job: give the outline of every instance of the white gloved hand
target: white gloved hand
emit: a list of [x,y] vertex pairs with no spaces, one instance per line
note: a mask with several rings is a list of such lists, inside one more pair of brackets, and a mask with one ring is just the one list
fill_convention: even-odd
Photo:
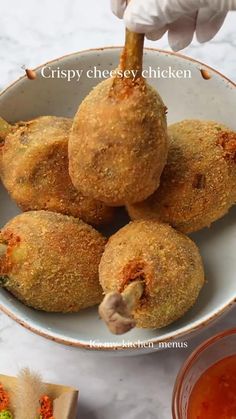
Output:
[[119,17],[124,19],[126,27],[132,31],[141,33],[145,33],[148,39],[155,40],[160,39],[168,30],[169,43],[172,49],[176,51],[184,48],[190,44],[196,31],[197,40],[201,43],[208,41],[214,37],[221,27],[229,10],[236,10],[236,0],[133,0],[127,5],[127,0],[111,0],[112,10]]

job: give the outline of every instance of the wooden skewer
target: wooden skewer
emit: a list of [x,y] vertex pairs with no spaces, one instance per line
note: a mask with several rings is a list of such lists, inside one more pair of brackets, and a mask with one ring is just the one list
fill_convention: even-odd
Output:
[[132,32],[126,29],[126,34],[125,45],[121,55],[120,64],[120,68],[123,72],[126,70],[132,70],[137,71],[135,78],[141,77],[142,73],[143,56],[144,34],[140,34]]
[[[125,44],[121,57],[120,62],[120,67],[122,71],[129,70],[137,70],[137,74],[136,78],[140,77],[142,72],[143,54],[144,38],[144,34],[135,33],[130,31],[131,30],[126,29]],[[128,5],[132,0],[128,0],[127,3]]]

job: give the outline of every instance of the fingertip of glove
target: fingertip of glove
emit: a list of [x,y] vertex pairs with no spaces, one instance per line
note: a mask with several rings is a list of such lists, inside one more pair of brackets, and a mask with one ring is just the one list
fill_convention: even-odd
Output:
[[170,46],[173,52],[178,52],[182,50],[183,49],[185,48],[181,45],[176,44],[172,44],[172,46],[170,43]]
[[212,38],[205,38],[201,35],[203,34],[197,35],[196,33],[196,38],[198,42],[198,43],[203,44],[206,42],[210,41]]
[[164,35],[167,30],[167,26],[164,26],[164,27],[158,30],[153,31],[149,32],[146,33],[146,38],[153,41],[158,40]]
[[181,51],[182,50],[188,46],[191,42],[192,41],[188,38],[184,38],[186,39],[179,37],[175,36],[174,38],[171,34],[170,32],[168,35],[169,46],[170,44],[171,49],[175,52]]
[[197,41],[201,44],[205,43],[213,39],[216,34],[219,31],[213,30],[209,30],[208,28],[205,30],[204,31],[202,27],[201,30],[196,29],[196,35]]
[[116,0],[111,0],[111,9],[114,15],[121,19],[123,18],[126,6],[126,1]]
[[227,14],[226,12],[219,12],[212,15],[212,11],[204,9],[203,9],[199,11],[198,16],[196,27],[196,37],[199,43],[202,43],[207,42],[213,39],[220,29],[224,21]]

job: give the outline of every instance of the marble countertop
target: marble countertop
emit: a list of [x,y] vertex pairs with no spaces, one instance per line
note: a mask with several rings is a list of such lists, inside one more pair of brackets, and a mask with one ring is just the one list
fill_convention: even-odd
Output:
[[[16,374],[19,368],[26,366],[39,370],[47,381],[72,385],[80,389],[79,419],[157,419],[170,419],[171,394],[176,375],[182,363],[197,344],[218,331],[235,326],[236,307],[215,324],[190,341],[187,349],[172,349],[147,355],[128,357],[117,357],[90,352],[85,352],[69,348],[44,339],[29,332],[4,315],[0,313],[0,372],[7,374]],[[111,45],[121,45],[123,41],[122,23],[110,13],[108,0],[88,0],[84,2],[76,0],[40,0],[25,0],[21,3],[17,0],[10,0],[1,3],[0,50],[0,89],[5,87],[24,73],[20,66],[33,67],[59,56],[83,49]],[[235,18],[232,12],[227,18],[223,28],[214,40],[205,45],[200,45],[195,42],[183,52],[210,65],[235,80],[236,57]],[[160,42],[146,42],[147,45],[169,50],[166,36]]]
[[0,372],[11,375],[16,374],[20,368],[28,366],[42,373],[45,381],[74,386],[80,390],[78,419],[171,419],[171,400],[173,387],[178,370],[186,358],[199,343],[216,333],[228,328],[235,327],[236,309],[234,307],[227,315],[212,326],[197,336],[189,340],[187,349],[170,349],[140,356],[130,356],[118,357],[109,353],[104,354],[79,350],[63,346],[51,341],[46,340],[24,329],[4,315],[0,313]]

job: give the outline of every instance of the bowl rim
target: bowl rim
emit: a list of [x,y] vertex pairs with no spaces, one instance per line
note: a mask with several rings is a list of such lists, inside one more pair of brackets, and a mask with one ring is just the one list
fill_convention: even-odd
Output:
[[[24,320],[21,316],[17,315],[9,309],[0,304],[0,311],[2,312],[28,330],[40,336],[57,343],[72,347],[100,352],[114,352],[118,351],[122,352],[129,351],[136,351],[136,352],[148,350],[149,349],[145,349],[145,345],[152,343],[152,347],[149,348],[155,350],[155,345],[162,349],[166,346],[161,346],[171,342],[175,342],[186,336],[189,338],[197,332],[207,327],[232,307],[235,303],[235,298],[233,301],[206,319],[198,322],[198,324],[192,327],[186,326],[178,333],[173,334],[169,333],[166,338],[150,338],[142,340],[138,340],[132,341],[132,345],[128,346],[119,343],[110,345],[106,345],[106,343],[101,343],[92,345],[85,341],[72,338],[66,338],[55,332],[48,332],[46,328],[41,326],[34,326],[33,322]],[[94,339],[95,343],[96,339]]]
[[172,395],[172,419],[180,419],[181,417],[179,410],[180,405],[181,401],[180,402],[181,391],[184,379],[186,375],[195,363],[195,360],[201,356],[202,352],[216,342],[228,336],[236,335],[236,328],[229,328],[231,329],[224,330],[215,334],[209,338],[205,340],[200,344],[197,347],[187,358],[182,365],[177,375]]
[[[63,337],[58,333],[46,331],[44,327],[34,325],[32,321],[26,321],[0,303],[0,310],[19,324],[32,332],[50,340],[61,344],[78,348],[87,349],[94,351],[139,351],[143,349],[137,345],[152,343],[153,347],[150,348],[154,350],[155,345],[167,343],[181,338],[185,336],[189,336],[206,327],[215,320],[231,308],[236,302],[236,294],[234,297],[220,307],[220,308],[213,311],[210,316],[205,315],[202,319],[181,328],[179,332],[173,333],[167,333],[166,338],[151,338],[140,341],[133,341],[131,347],[122,345],[120,343],[109,345],[102,343],[92,346],[88,343],[77,339]],[[155,48],[145,47],[144,52],[148,51],[155,52],[165,55],[170,55],[188,61],[203,67],[198,69],[208,69],[214,74],[219,76],[233,87],[236,87],[236,83],[234,82],[217,70],[206,64],[193,58],[176,52]],[[35,72],[44,66],[58,62],[58,61],[80,55],[92,53],[96,53],[108,50],[122,50],[123,46],[107,46],[105,47],[91,48],[67,54],[41,64],[34,68]],[[26,73],[24,75],[16,79],[0,92],[0,98],[22,80],[27,78]]]

